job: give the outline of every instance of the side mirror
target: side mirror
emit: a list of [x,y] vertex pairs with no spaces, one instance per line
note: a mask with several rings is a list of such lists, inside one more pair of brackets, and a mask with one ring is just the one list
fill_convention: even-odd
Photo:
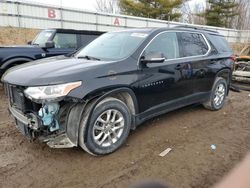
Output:
[[40,45],[41,48],[54,48],[55,46],[55,45],[54,41],[48,41],[44,44]]
[[32,44],[32,41],[28,41],[27,44],[30,45]]
[[144,63],[163,63],[166,59],[163,53],[159,52],[150,52],[146,54],[142,57],[141,62]]

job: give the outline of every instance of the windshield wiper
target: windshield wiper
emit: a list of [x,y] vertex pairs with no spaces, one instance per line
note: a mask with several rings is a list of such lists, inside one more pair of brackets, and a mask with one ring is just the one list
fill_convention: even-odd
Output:
[[95,60],[100,61],[100,59],[98,58],[86,55],[87,56],[80,56],[76,57],[79,58],[82,59],[80,58],[90,60]]

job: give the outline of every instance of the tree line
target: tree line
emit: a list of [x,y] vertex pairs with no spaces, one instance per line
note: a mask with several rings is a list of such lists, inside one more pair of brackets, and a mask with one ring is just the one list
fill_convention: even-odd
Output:
[[194,24],[199,24],[206,25],[229,28],[238,29],[250,29],[250,0],[207,0],[196,2],[198,1],[184,0],[96,0],[97,8],[96,6],[97,11],[105,12],[110,13],[117,13],[134,16],[142,17],[165,20],[170,21],[176,21]]

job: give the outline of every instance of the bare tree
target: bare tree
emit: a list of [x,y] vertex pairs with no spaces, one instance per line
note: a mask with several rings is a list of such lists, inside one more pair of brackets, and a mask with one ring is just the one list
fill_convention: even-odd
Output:
[[183,21],[187,23],[194,24],[204,25],[205,23],[205,21],[203,17],[199,16],[203,11],[204,13],[205,8],[204,4],[200,3],[197,3],[190,5],[189,0],[186,0],[183,4],[183,5],[182,9]]
[[96,10],[100,12],[111,13],[119,13],[120,11],[119,4],[118,6],[118,1],[116,0],[96,0]]
[[188,23],[193,23],[193,16],[192,11],[190,5],[188,1],[185,1],[182,6],[182,10],[181,8],[182,14],[182,21]]
[[250,1],[248,0],[237,0],[239,5],[238,6],[238,11],[239,15],[233,20],[232,21],[233,28],[244,30],[249,30],[250,28]]
[[206,7],[202,4],[196,3],[194,6],[194,8],[193,13],[194,11],[193,18],[193,22],[194,24],[205,25],[206,23],[205,19],[203,19],[205,18],[199,15],[201,14],[205,11]]

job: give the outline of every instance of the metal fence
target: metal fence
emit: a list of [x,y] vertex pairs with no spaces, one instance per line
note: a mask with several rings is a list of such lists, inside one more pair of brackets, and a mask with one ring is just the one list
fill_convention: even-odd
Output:
[[0,26],[7,26],[27,28],[35,28],[39,29],[52,28],[64,28],[71,29],[88,30],[109,31],[122,29],[126,28],[145,27],[163,27],[186,26],[202,27],[202,28],[215,30],[217,31],[226,37],[228,41],[234,43],[234,42],[245,43],[250,42],[250,31],[230,29],[215,27],[200,25],[187,24],[176,22],[172,22],[160,20],[136,17],[131,16],[119,15],[110,14],[86,11],[74,9],[64,8],[59,8],[55,6],[46,5],[42,4],[35,4],[24,2],[12,1],[0,0]]

